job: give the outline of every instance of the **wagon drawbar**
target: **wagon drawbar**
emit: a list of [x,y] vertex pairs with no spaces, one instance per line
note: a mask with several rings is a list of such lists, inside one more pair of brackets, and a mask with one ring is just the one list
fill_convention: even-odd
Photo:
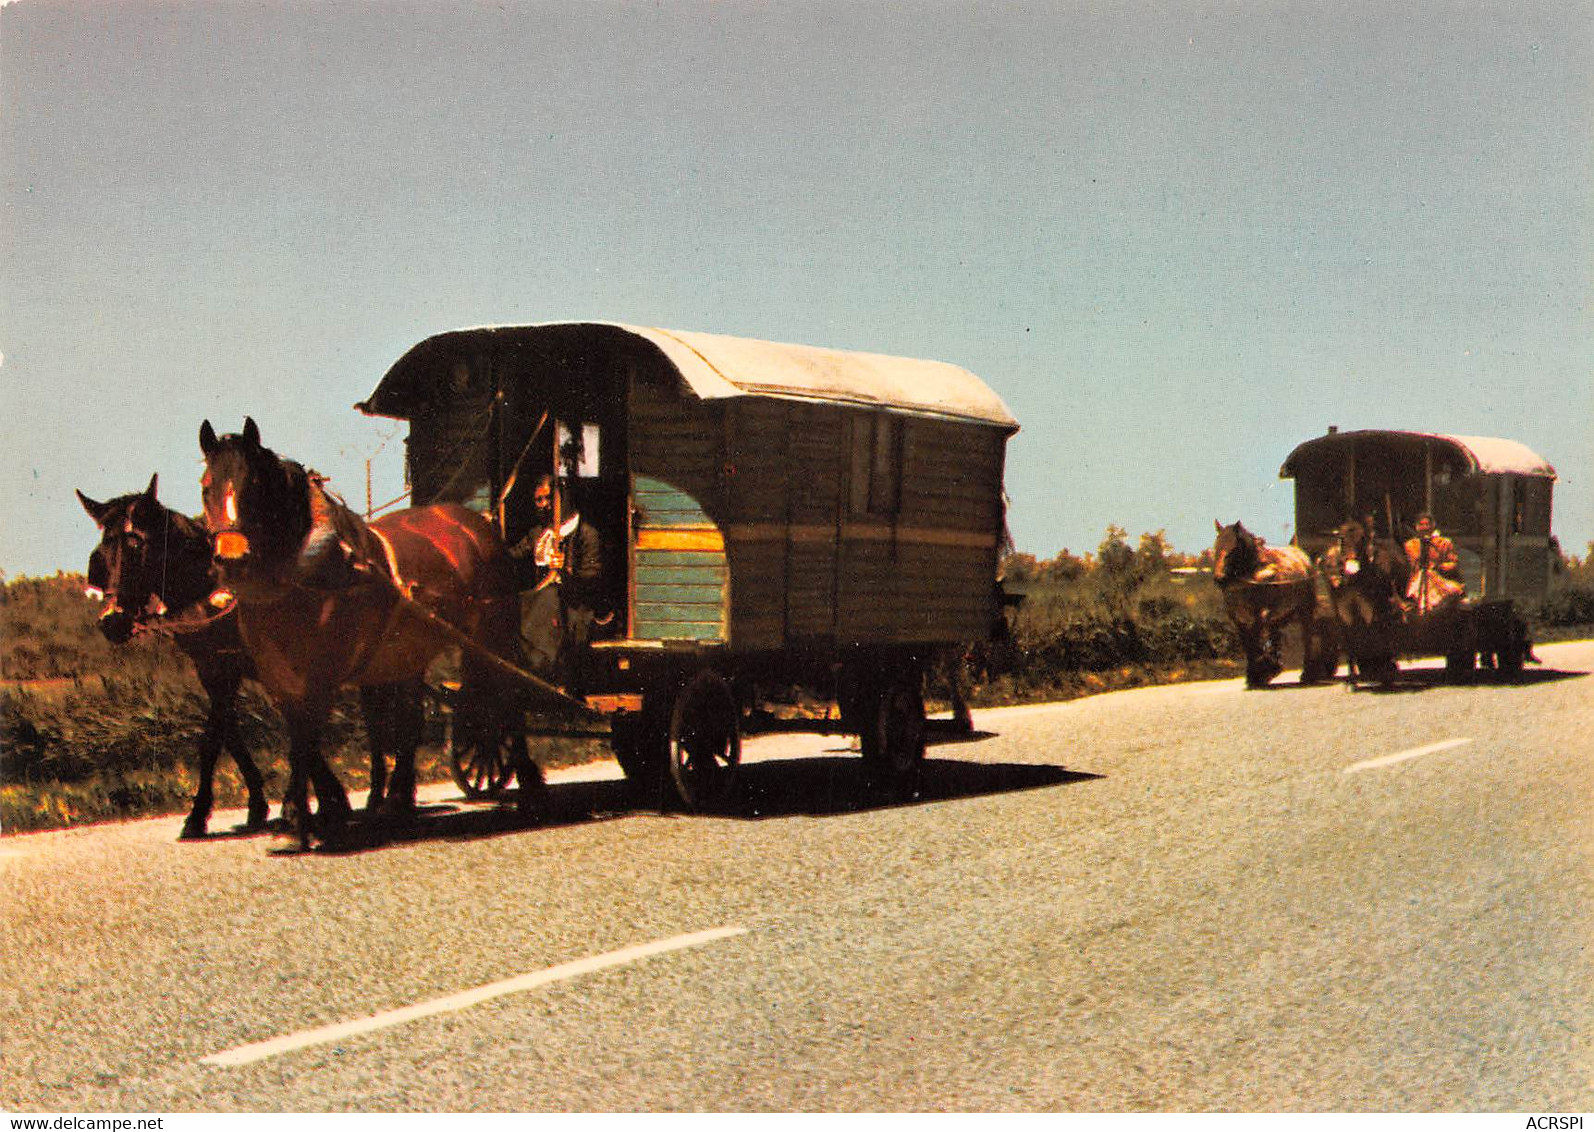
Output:
[[[602,536],[610,626],[577,657],[577,703],[608,716],[616,757],[628,777],[649,787],[668,779],[688,806],[711,805],[728,788],[740,754],[741,716],[771,689],[801,686],[838,702],[843,729],[860,735],[863,753],[877,775],[901,787],[915,781],[924,748],[923,673],[945,651],[989,637],[1002,614],[997,569],[1006,534],[1002,486],[1006,441],[1019,427],[999,397],[971,372],[946,363],[613,323],[575,322],[457,329],[427,338],[398,359],[360,411],[410,422],[405,469],[416,503],[461,502],[493,517],[507,541],[522,538],[531,523],[528,469],[550,471],[565,482],[576,506]],[[462,757],[492,764],[491,753],[513,736],[477,734]]]

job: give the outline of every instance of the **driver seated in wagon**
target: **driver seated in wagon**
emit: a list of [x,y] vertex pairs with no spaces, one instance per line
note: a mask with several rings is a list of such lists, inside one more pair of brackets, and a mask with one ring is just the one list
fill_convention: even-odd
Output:
[[1417,612],[1426,613],[1445,605],[1458,603],[1466,591],[1461,576],[1459,559],[1453,541],[1439,531],[1431,514],[1425,512],[1419,515],[1415,523],[1415,536],[1405,542],[1404,549],[1413,570],[1406,597]]
[[590,639],[594,623],[600,622],[599,607],[604,591],[600,534],[569,502],[564,483],[544,474],[535,483],[533,494],[533,519],[528,533],[508,549],[513,558],[530,561],[532,585],[521,593],[521,634],[523,651],[529,668],[537,674],[561,678],[568,685],[576,674],[576,660]]

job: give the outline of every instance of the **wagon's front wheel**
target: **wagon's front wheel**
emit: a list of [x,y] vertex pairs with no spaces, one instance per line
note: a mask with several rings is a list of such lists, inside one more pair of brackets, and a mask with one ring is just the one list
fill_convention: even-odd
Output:
[[677,792],[685,805],[692,810],[710,809],[722,803],[732,792],[741,751],[740,710],[731,686],[717,673],[706,669],[682,688],[676,698],[671,717],[669,735],[669,767]]
[[483,719],[470,712],[455,710],[446,713],[444,723],[444,752],[447,757],[452,779],[465,796],[472,799],[495,798],[501,794],[513,776],[516,746],[521,740],[519,733],[500,723]]

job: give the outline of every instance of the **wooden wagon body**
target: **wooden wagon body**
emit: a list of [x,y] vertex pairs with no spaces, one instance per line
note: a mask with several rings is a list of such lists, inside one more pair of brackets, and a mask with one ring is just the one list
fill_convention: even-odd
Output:
[[461,501],[494,515],[511,542],[528,531],[532,479],[552,468],[569,486],[575,507],[602,535],[613,625],[594,639],[583,660],[582,694],[597,709],[661,721],[666,698],[700,671],[718,672],[745,704],[750,681],[835,682],[847,710],[846,689],[876,689],[852,722],[866,734],[883,685],[912,682],[938,649],[987,637],[1000,615],[996,570],[1006,532],[1002,484],[1006,440],[1018,426],[1000,399],[973,374],[944,363],[608,323],[581,322],[463,329],[426,338],[397,361],[360,410],[410,422],[406,464],[416,503]]
[[1336,528],[1348,518],[1370,519],[1376,532],[1405,541],[1419,513],[1430,513],[1441,531],[1454,542],[1467,595],[1462,610],[1408,621],[1403,651],[1445,652],[1453,666],[1471,670],[1470,656],[1477,652],[1509,669],[1518,669],[1529,648],[1519,606],[1544,600],[1558,554],[1551,532],[1554,467],[1527,447],[1508,439],[1385,430],[1332,430],[1297,446],[1285,460],[1279,476],[1295,480],[1295,541],[1316,558],[1334,543]]

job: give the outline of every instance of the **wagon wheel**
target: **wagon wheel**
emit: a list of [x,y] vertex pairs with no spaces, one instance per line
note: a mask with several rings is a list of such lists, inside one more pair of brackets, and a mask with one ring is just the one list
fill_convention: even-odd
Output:
[[499,722],[483,719],[475,713],[454,710],[446,713],[444,721],[444,751],[448,759],[452,780],[467,797],[474,799],[498,797],[513,777],[516,747],[523,739],[519,732]]
[[705,669],[686,685],[676,697],[669,728],[669,768],[679,796],[687,807],[694,810],[708,809],[724,801],[733,788],[741,751],[740,710],[729,684],[719,674]]
[[916,676],[899,678],[875,701],[873,717],[861,735],[862,752],[869,772],[894,788],[912,793],[917,789],[925,751],[925,712],[920,680]]

